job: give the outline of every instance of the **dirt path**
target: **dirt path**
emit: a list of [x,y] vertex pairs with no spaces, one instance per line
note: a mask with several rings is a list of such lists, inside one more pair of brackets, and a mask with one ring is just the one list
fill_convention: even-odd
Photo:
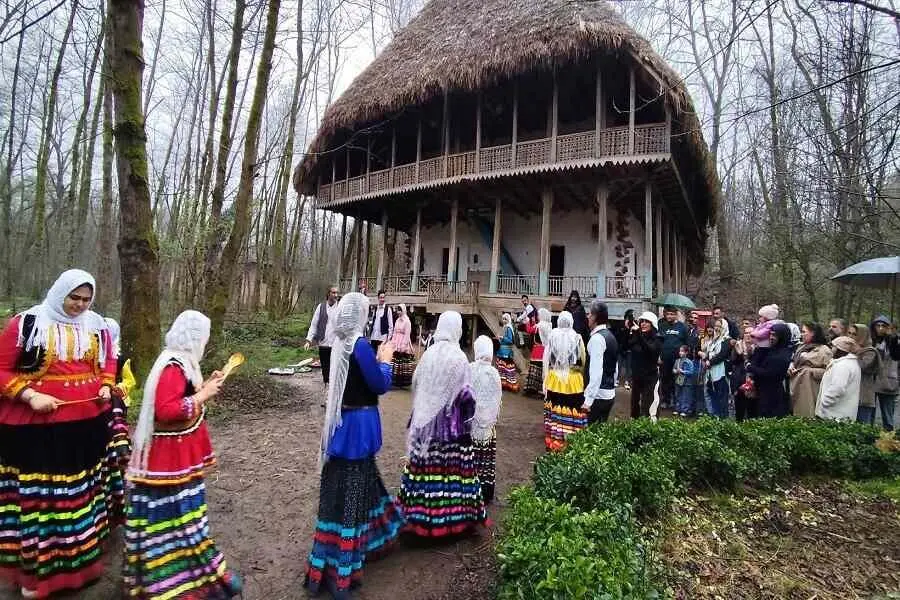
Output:
[[[290,378],[291,392],[279,406],[251,414],[238,414],[226,420],[212,421],[210,428],[220,464],[207,478],[212,534],[230,564],[246,577],[244,600],[290,600],[306,598],[302,583],[306,556],[311,542],[317,509],[319,480],[316,466],[322,421],[322,387],[318,372]],[[498,427],[497,499],[488,512],[494,523],[490,531],[469,539],[437,547],[415,548],[403,542],[386,558],[367,566],[362,587],[355,596],[359,600],[463,600],[484,597],[477,592],[491,579],[492,537],[509,486],[529,481],[534,459],[543,452],[542,407],[538,400],[506,394]],[[384,482],[395,494],[400,482],[401,458],[405,453],[405,428],[410,412],[410,394],[405,391],[394,391],[381,398],[384,444],[378,460]],[[109,600],[118,597],[121,572],[121,545],[117,541],[109,553],[107,574],[96,586],[65,597],[81,600]],[[0,600],[19,598],[18,594],[0,590]]]

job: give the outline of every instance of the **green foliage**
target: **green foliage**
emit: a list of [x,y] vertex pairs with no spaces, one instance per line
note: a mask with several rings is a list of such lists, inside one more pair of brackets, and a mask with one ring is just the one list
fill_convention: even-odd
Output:
[[534,488],[516,490],[511,496],[498,553],[501,570],[500,600],[526,600],[550,598],[651,598],[663,592],[652,583],[661,581],[648,557],[649,535],[639,531],[639,519],[651,523],[672,506],[673,500],[691,490],[732,491],[742,486],[768,487],[791,477],[813,475],[858,479],[884,476],[895,482],[900,472],[900,454],[884,452],[876,448],[877,430],[863,424],[799,419],[759,420],[741,424],[732,421],[703,418],[693,422],[666,420],[653,423],[646,419],[618,422],[592,427],[571,437],[565,452],[544,455],[535,463]]
[[260,375],[265,373],[268,368],[291,364],[316,355],[314,348],[308,351],[302,350],[310,320],[310,314],[292,315],[280,321],[271,321],[260,315],[226,325],[223,343],[218,351],[205,357],[203,364],[205,372],[221,368],[231,354],[237,352],[244,353],[247,362],[240,368],[240,373],[247,375]]

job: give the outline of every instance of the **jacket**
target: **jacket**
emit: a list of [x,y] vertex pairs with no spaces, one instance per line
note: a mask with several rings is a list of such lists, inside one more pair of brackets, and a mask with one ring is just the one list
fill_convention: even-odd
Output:
[[662,341],[661,353],[664,361],[672,364],[678,356],[679,348],[688,343],[688,331],[684,323],[677,321],[671,324],[664,320],[659,320],[659,335]]
[[801,346],[793,353],[792,366],[797,370],[790,378],[790,390],[792,405],[792,411],[795,416],[810,418],[814,417],[821,380],[832,358],[832,351],[826,344]]
[[788,412],[789,396],[785,385],[787,377],[787,371],[791,362],[792,354],[788,345],[790,338],[790,330],[784,323],[776,323],[771,329],[777,338],[777,342],[774,346],[763,351],[755,350],[748,368],[748,372],[753,379],[758,393],[759,415],[763,417],[776,417],[785,416]]
[[815,413],[817,417],[830,420],[855,420],[857,416],[860,388],[860,368],[856,355],[850,354],[833,360],[823,376],[817,401]]
[[900,389],[898,382],[898,360],[900,360],[900,343],[896,335],[889,335],[879,339],[876,335],[875,326],[879,323],[891,324],[890,319],[880,314],[870,323],[870,332],[873,341],[872,345],[878,350],[881,360],[879,372],[875,382],[874,389],[875,393],[884,394],[897,394]]
[[662,342],[653,329],[646,335],[639,331],[632,331],[629,337],[629,346],[631,353],[631,364],[633,377],[648,379],[658,377],[657,367],[662,347]]

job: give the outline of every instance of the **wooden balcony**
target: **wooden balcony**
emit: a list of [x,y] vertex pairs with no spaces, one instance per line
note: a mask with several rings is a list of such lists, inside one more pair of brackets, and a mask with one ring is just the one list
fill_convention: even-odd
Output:
[[512,174],[569,163],[598,161],[612,157],[631,158],[666,155],[670,152],[670,133],[666,122],[635,126],[633,145],[634,151],[630,152],[630,129],[626,126],[600,130],[600,140],[594,130],[557,136],[554,155],[554,138],[546,138],[514,144],[481,148],[478,153],[474,151],[442,156],[414,163],[402,165],[319,186],[316,205],[321,208],[344,203],[365,197],[399,191],[418,185],[452,181],[459,178],[498,173]]

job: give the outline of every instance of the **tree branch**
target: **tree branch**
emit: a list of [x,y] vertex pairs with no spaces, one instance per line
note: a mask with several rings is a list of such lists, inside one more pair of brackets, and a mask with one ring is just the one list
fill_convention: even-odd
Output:
[[867,9],[893,17],[895,19],[900,20],[900,12],[887,7],[883,7],[871,2],[864,0],[827,0],[836,3],[857,5]]

